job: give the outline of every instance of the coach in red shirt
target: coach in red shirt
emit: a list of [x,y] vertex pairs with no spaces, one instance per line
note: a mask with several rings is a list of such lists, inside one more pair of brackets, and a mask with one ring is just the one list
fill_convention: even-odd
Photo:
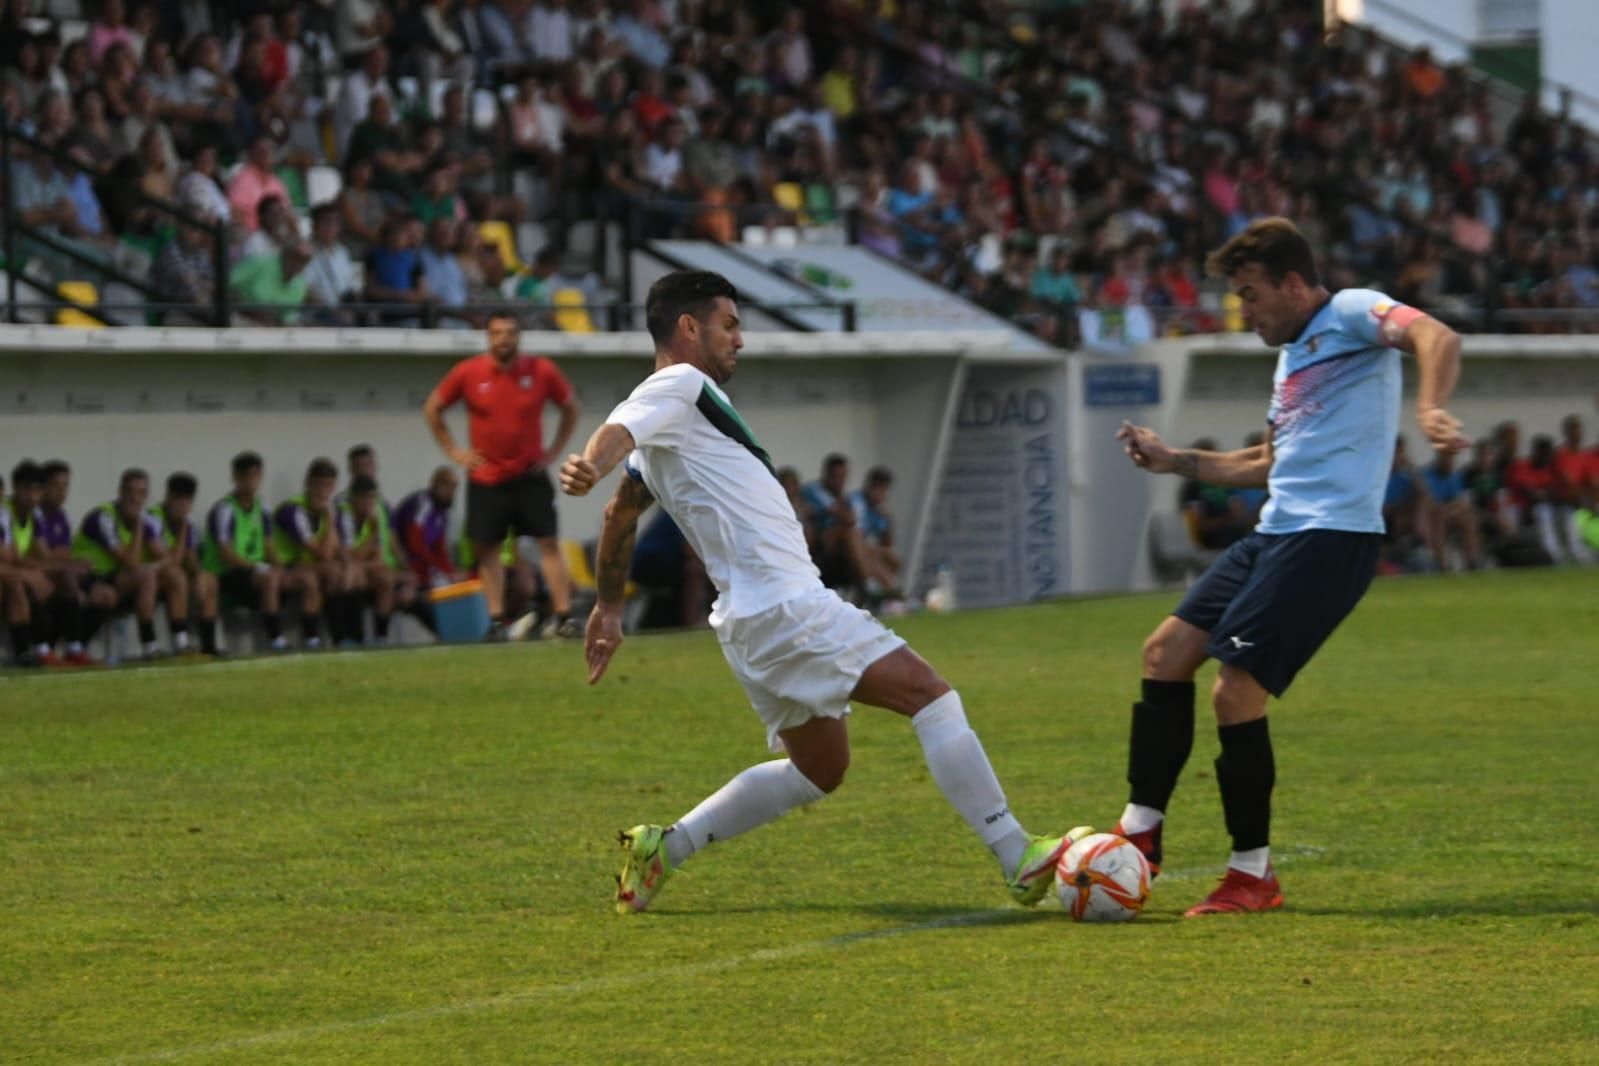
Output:
[[[553,484],[546,470],[546,457],[564,455],[581,410],[571,385],[550,359],[519,353],[520,326],[511,313],[491,314],[487,326],[489,351],[459,362],[431,393],[424,406],[424,416],[443,452],[469,472],[465,533],[474,550],[494,628],[491,638],[502,634],[505,578],[501,551],[507,535],[533,537],[537,542],[559,634],[581,635],[581,628],[570,616],[570,580],[558,546]],[[445,423],[442,411],[461,400],[468,411],[470,449],[458,447]],[[560,424],[547,449],[544,443],[541,416],[546,403],[561,408]]]

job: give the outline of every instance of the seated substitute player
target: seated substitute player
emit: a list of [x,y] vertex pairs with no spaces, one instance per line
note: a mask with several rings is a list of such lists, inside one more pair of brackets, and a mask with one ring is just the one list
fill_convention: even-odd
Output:
[[200,552],[201,566],[215,577],[220,595],[235,603],[259,609],[271,650],[280,652],[289,650],[290,645],[282,630],[281,597],[286,580],[270,536],[271,522],[260,492],[265,467],[259,454],[246,451],[235,456],[231,463],[233,491],[213,505],[209,512]]
[[341,538],[332,503],[339,470],[330,459],[320,457],[309,463],[302,494],[280,504],[272,519],[272,538],[277,554],[285,568],[287,585],[301,593],[304,645],[309,650],[321,649],[320,622],[325,609],[333,646],[361,639],[362,594],[365,588],[365,575],[351,560]]
[[53,583],[42,561],[43,553],[35,512],[45,483],[43,471],[36,463],[25,459],[12,470],[12,494],[0,506],[0,580],[16,665],[33,667],[56,664],[51,652]]
[[427,488],[414,491],[403,498],[393,511],[393,532],[418,587],[425,589],[457,581],[458,571],[448,543],[449,514],[460,482],[452,466],[440,466],[434,471]]
[[1414,353],[1418,367],[1417,412],[1420,429],[1438,452],[1465,448],[1460,425],[1444,408],[1458,379],[1460,339],[1443,324],[1376,291],[1349,288],[1332,295],[1320,284],[1311,246],[1287,218],[1258,219],[1211,256],[1206,266],[1239,296],[1245,321],[1269,345],[1281,346],[1264,445],[1226,453],[1171,449],[1152,430],[1124,423],[1117,435],[1135,465],[1221,485],[1270,487],[1257,529],[1227,549],[1144,643],[1142,698],[1133,708],[1128,777],[1132,794],[1115,831],[1133,841],[1158,869],[1165,811],[1193,744],[1196,669],[1209,657],[1221,663],[1212,694],[1221,750],[1214,766],[1233,853],[1221,884],[1187,916],[1277,908],[1284,897],[1269,860],[1269,829],[1275,766],[1266,713],[1267,695],[1281,697],[1299,671],[1362,597],[1376,570],[1383,534],[1382,507],[1398,425],[1401,385],[1399,350]]
[[145,512],[149,486],[149,477],[142,469],[128,468],[119,477],[117,498],[86,513],[74,542],[74,553],[88,563],[89,575],[83,580],[88,607],[102,615],[131,607],[136,619],[142,654],[147,660],[164,656],[156,640],[154,617],[158,600],[165,595],[169,612],[179,611],[173,622],[174,635],[180,631],[181,619],[187,618],[187,589],[185,584],[179,597],[174,597],[175,578],[146,562],[146,542],[152,531]]
[[387,512],[380,498],[377,483],[372,477],[362,474],[354,477],[349,484],[347,506],[339,511],[340,535],[352,564],[360,570],[366,587],[373,599],[375,638],[380,643],[387,642],[393,611],[397,608],[409,608],[415,597],[417,586],[409,570],[402,566],[396,552]]
[[162,570],[172,572],[166,579],[168,617],[173,631],[174,649],[180,653],[190,650],[190,631],[186,622],[191,604],[197,608],[200,649],[203,654],[217,657],[216,620],[219,602],[218,585],[215,576],[200,565],[201,538],[191,519],[193,503],[197,490],[197,480],[192,474],[178,472],[168,476],[164,498],[149,510],[148,517],[151,527],[146,539],[146,556]]
[[626,459],[626,473],[607,507],[597,550],[598,602],[587,623],[585,645],[590,684],[599,681],[622,641],[623,594],[640,514],[657,498],[702,558],[719,594],[710,617],[726,658],[766,727],[768,746],[789,756],[748,768],[668,828],[642,824],[619,835],[627,857],[616,895],[619,914],[644,910],[675,869],[702,848],[744,833],[837,789],[850,761],[846,724],[851,700],[909,716],[936,785],[999,861],[1014,900],[1035,905],[1050,889],[1055,862],[1074,836],[1031,836],[1017,822],[956,692],[899,637],[822,585],[795,514],[766,453],[720,387],[732,375],[742,341],[734,287],[718,273],[687,271],[669,274],[651,286],[646,321],[656,347],[655,370],[561,468],[562,491],[581,497]]
[[54,459],[40,465],[45,478],[40,504],[36,510],[37,528],[35,548],[55,589],[52,613],[56,639],[65,641],[62,660],[66,665],[81,666],[90,665],[91,661],[85,649],[85,642],[97,630],[99,622],[94,613],[83,609],[82,577],[87,573],[87,564],[73,555],[74,526],[65,508],[70,488],[71,468],[64,460]]

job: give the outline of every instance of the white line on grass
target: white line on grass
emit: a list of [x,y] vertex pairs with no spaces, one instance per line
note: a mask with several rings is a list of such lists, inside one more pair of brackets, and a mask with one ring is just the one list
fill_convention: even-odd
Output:
[[[716,959],[624,974],[535,987],[485,998],[380,1014],[355,1019],[279,1029],[225,1040],[99,1060],[106,1066],[124,1066],[177,1061],[201,1056],[218,1055],[438,1018],[520,1008],[546,999],[607,991],[670,978],[699,976],[835,950],[858,944],[953,928],[1031,920],[1040,912],[995,908],[950,915],[907,925],[848,933],[827,938],[752,951]],[[1278,864],[1321,858],[1326,849],[1309,845],[1294,845],[1278,850],[1273,859]],[[1186,868],[1162,874],[1161,882],[1189,880],[1221,874],[1224,866]]]

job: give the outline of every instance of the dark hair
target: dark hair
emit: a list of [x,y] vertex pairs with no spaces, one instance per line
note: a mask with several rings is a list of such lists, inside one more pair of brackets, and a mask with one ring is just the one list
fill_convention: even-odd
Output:
[[71,470],[69,465],[66,461],[59,459],[52,459],[42,464],[41,469],[47,481],[59,474],[70,474]]
[[337,466],[329,459],[325,457],[318,457],[311,462],[307,468],[306,479],[308,481],[326,478],[337,479],[339,472]]
[[375,455],[374,449],[370,444],[364,443],[358,443],[350,448],[347,453],[347,461],[352,462],[359,458],[371,457]]
[[722,275],[708,271],[677,271],[661,277],[650,287],[646,304],[646,324],[652,338],[659,347],[669,343],[676,332],[678,321],[683,314],[690,314],[700,321],[708,314],[715,300],[722,297],[736,301],[738,297],[736,288]]
[[377,483],[372,477],[361,475],[352,479],[348,490],[351,497],[362,495],[377,493]]
[[197,492],[198,484],[197,479],[194,475],[184,472],[175,472],[168,477],[166,484],[166,492],[168,496],[185,499],[193,499]]
[[141,468],[133,467],[125,469],[121,474],[118,483],[119,491],[127,487],[130,482],[137,480],[149,481],[149,477],[146,471]]
[[888,468],[881,466],[874,466],[868,472],[865,479],[865,485],[874,486],[880,485],[885,486],[892,484],[894,476]]
[[1250,264],[1259,264],[1273,284],[1280,284],[1289,272],[1297,273],[1307,285],[1315,286],[1320,284],[1313,252],[1309,243],[1291,221],[1282,217],[1269,217],[1256,220],[1207,257],[1206,270],[1211,276],[1229,278]]
[[486,324],[490,324],[497,320],[510,320],[516,323],[519,329],[521,325],[520,317],[512,310],[508,308],[497,308],[489,312],[487,317]]
[[11,476],[14,487],[21,487],[29,485],[43,486],[46,480],[41,465],[30,459],[24,459],[14,466]]
[[847,457],[839,453],[831,453],[824,458],[822,468],[824,473],[835,469],[842,466],[847,466],[848,462]]
[[325,216],[337,216],[339,209],[335,202],[329,201],[318,204],[311,209],[310,216],[313,224],[320,223]]
[[251,451],[245,451],[236,455],[231,462],[231,468],[234,478],[264,467],[264,463],[260,455]]

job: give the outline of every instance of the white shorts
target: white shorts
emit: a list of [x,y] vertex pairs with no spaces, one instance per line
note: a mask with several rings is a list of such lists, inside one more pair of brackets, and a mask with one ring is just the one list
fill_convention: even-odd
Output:
[[841,600],[833,590],[823,588],[806,593],[753,616],[723,620],[714,627],[728,662],[765,726],[771,752],[784,750],[778,734],[817,717],[842,718],[850,713],[849,698],[868,666],[907,643],[870,614]]

